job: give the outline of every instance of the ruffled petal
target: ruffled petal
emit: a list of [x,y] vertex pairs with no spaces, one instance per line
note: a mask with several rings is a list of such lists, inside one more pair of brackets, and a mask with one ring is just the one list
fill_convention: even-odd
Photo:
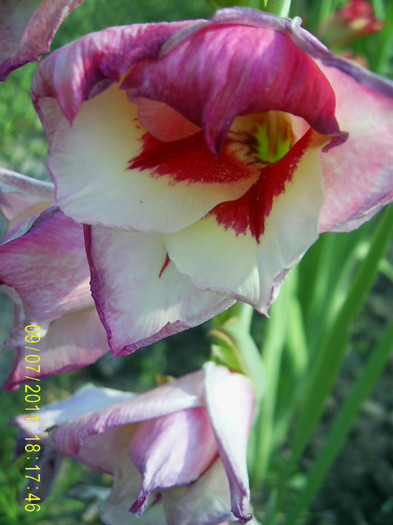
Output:
[[54,107],[51,101],[56,100],[61,109],[61,112],[71,123],[78,113],[83,102],[98,94],[114,82],[118,82],[123,75],[138,61],[146,59],[154,59],[158,56],[162,44],[172,35],[183,28],[195,22],[177,22],[113,27],[97,32],[89,34],[77,41],[57,50],[42,62],[33,81],[32,90],[32,99],[44,125],[49,121],[51,130],[56,126],[53,117]]
[[204,368],[205,376],[205,392],[207,409],[216,439],[221,460],[223,464],[229,481],[231,497],[231,508],[234,515],[243,523],[249,520],[253,517],[247,513],[250,501],[250,496],[247,467],[247,450],[248,438],[253,418],[255,403],[255,392],[249,380],[241,374],[232,374],[225,368],[216,366],[211,363],[207,363]]
[[40,421],[25,421],[25,414],[16,417],[11,423],[18,426],[21,430],[30,435],[35,433],[50,443],[50,437],[48,431],[52,431],[71,420],[92,412],[96,410],[105,408],[125,400],[129,400],[134,398],[136,394],[128,392],[123,392],[109,388],[97,387],[91,384],[87,384],[66,400],[52,403],[46,406],[40,410]]
[[[341,126],[349,132],[349,137],[346,143],[322,155],[324,202],[321,214],[320,231],[349,231],[358,227],[370,218],[385,205],[393,200],[393,82],[390,97],[358,82],[350,76],[333,67],[322,68],[335,90],[337,103],[336,115]],[[366,77],[368,72],[357,68],[363,72]]]
[[86,242],[91,272],[91,288],[101,320],[107,330],[109,342],[113,353],[117,355],[130,353],[141,347],[190,327],[198,325],[233,304],[233,299],[213,292],[203,292],[195,288],[188,277],[179,273],[167,256],[162,237],[156,234],[145,234],[137,232],[128,232],[97,227],[86,228]]
[[46,330],[50,322],[67,313],[87,307],[92,305],[89,283],[89,273],[83,239],[82,226],[67,217],[56,207],[50,207],[37,217],[22,224],[17,231],[0,246],[0,282],[16,290],[23,302],[25,318],[29,323],[37,323],[42,329]]
[[[136,499],[142,483],[142,490],[157,490],[142,522],[154,524],[149,520],[163,517],[155,508],[158,501],[163,497],[168,524],[223,525],[231,516],[229,510],[231,480],[228,484],[226,471],[221,460],[213,460],[217,455],[217,443],[225,465],[228,460],[235,467],[241,466],[242,451],[236,451],[232,457],[232,445],[228,443],[228,433],[232,431],[237,446],[243,447],[239,429],[232,430],[230,407],[222,414],[216,413],[223,398],[227,393],[230,405],[235,407],[235,420],[244,427],[251,421],[250,400],[246,390],[252,386],[244,376],[232,374],[225,368],[209,363],[205,370],[190,374],[140,395],[87,385],[67,400],[51,404],[40,411],[40,421],[26,421],[25,413],[11,422],[20,428],[20,442],[26,434],[39,436],[45,446],[72,457],[94,469],[114,475],[113,491],[103,509],[105,523],[123,523],[126,518],[125,510]],[[236,416],[238,404],[244,404],[243,416]],[[218,403],[210,398],[218,395]],[[208,404],[208,417],[204,404]],[[143,470],[143,480],[138,470]]]
[[[79,417],[75,411],[75,395],[68,402],[72,404],[67,417],[62,410],[62,415],[67,418],[65,423],[51,433],[51,439],[58,449],[64,454],[75,458],[97,469],[103,464],[104,458],[97,453],[99,443],[116,442],[116,433],[121,427],[163,416],[182,410],[203,405],[202,390],[203,377],[201,371],[189,375],[140,395],[118,392],[119,396],[126,400],[119,403],[116,399],[116,392],[104,388],[102,396],[104,400],[100,407],[100,400],[95,403],[91,401],[91,395],[87,401],[82,398],[83,405],[91,407],[88,414]],[[56,407],[53,407],[50,415],[54,424],[58,424]],[[105,402],[112,394],[114,403]],[[132,435],[128,433],[128,440]],[[66,404],[61,406],[66,409]],[[43,428],[41,422],[39,428]],[[46,420],[50,419],[46,415]]]
[[188,484],[198,479],[209,466],[217,455],[217,448],[214,436],[205,407],[181,411],[161,418],[140,423],[133,435],[130,447],[130,454],[132,460],[143,477],[143,482],[138,498],[130,509],[138,516],[142,515],[145,509],[149,495],[154,491],[160,489],[165,489]]
[[29,62],[38,60],[42,54],[49,52],[52,40],[58,28],[65,18],[80,4],[83,0],[24,0],[16,2],[15,0],[2,0],[0,7],[0,80],[5,80],[10,72]]
[[14,390],[22,383],[28,381],[25,376],[43,378],[80,369],[95,362],[109,350],[106,332],[99,319],[95,307],[91,307],[64,315],[50,324],[47,333],[36,346],[40,351],[40,373],[31,370],[27,371],[25,357],[28,351],[24,349],[24,339],[25,331],[21,333],[17,339],[14,335],[9,344],[16,346],[14,356],[14,366],[7,380],[2,387],[6,390]]
[[206,217],[194,225],[175,234],[165,236],[165,245],[169,256],[180,272],[190,276],[192,281],[198,288],[218,291],[253,305],[259,311],[266,314],[288,269],[298,262],[303,253],[318,238],[319,218],[322,202],[320,151],[328,139],[309,131],[282,160],[262,170],[260,180],[238,202],[221,204]]
[[118,451],[116,463],[112,493],[100,509],[100,517],[106,525],[127,525],[131,524],[154,525],[167,525],[163,506],[157,502],[153,501],[150,507],[149,506],[141,517],[135,517],[130,511],[130,506],[137,496],[139,491],[142,479],[139,473],[129,457],[127,443]]
[[332,87],[312,58],[298,48],[290,36],[288,30],[278,31],[260,26],[253,27],[253,18],[246,16],[249,10],[244,10],[245,15],[241,22],[228,20],[218,28],[213,17],[210,24],[192,32],[193,27],[185,29],[183,40],[181,32],[173,37],[173,44],[170,39],[163,48],[159,60],[138,62],[123,83],[123,88],[136,90],[133,96],[140,96],[166,103],[204,130],[207,143],[211,151],[216,153],[220,151],[233,120],[236,116],[275,110],[280,110],[302,117],[319,133],[329,135],[341,134],[334,115],[335,99]]

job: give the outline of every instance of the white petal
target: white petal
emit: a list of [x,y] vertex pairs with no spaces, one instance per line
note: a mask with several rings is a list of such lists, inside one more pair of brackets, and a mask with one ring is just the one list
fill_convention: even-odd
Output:
[[[165,245],[169,255],[180,272],[187,274],[198,288],[225,293],[252,305],[262,313],[266,313],[273,299],[278,283],[285,272],[298,262],[303,253],[318,238],[319,216],[322,204],[322,194],[320,150],[326,142],[316,138],[315,143],[306,149],[301,157],[290,181],[285,182],[284,190],[274,197],[270,212],[264,217],[263,232],[258,239],[248,228],[243,232],[236,231],[236,222],[233,227],[220,223],[213,212],[195,224],[177,233],[165,236]],[[228,203],[236,210],[236,203]],[[244,217],[240,217],[243,226],[245,222]]]
[[160,235],[121,231],[98,227],[92,227],[87,246],[92,278],[91,283],[92,291],[101,320],[107,329],[110,346],[115,354],[127,354],[141,347],[164,337],[201,323],[229,307],[234,302],[231,298],[212,292],[204,292],[195,288],[188,277],[179,273],[174,265],[169,261]]
[[[173,232],[192,224],[220,202],[237,198],[245,192],[255,179],[254,171],[242,165],[230,154],[218,159],[206,149],[201,131],[190,138],[170,143],[173,150],[168,151],[168,142],[162,143],[158,160],[146,141],[156,141],[143,127],[137,116],[137,108],[116,85],[110,88],[83,104],[71,126],[65,116],[61,119],[53,136],[49,154],[48,167],[56,182],[57,200],[64,212],[79,222],[144,231]],[[140,159],[140,155],[147,152],[147,158]],[[189,151],[192,158],[188,161]]]

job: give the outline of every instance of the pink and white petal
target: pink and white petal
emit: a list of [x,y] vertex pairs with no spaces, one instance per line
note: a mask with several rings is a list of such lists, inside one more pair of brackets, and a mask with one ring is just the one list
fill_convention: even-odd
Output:
[[218,293],[201,291],[194,287],[189,277],[179,273],[174,265],[168,258],[161,235],[130,232],[99,227],[86,228],[86,243],[91,272],[91,288],[100,318],[107,331],[109,343],[114,355],[125,355],[162,338],[200,324],[233,304],[233,299]]
[[116,503],[112,504],[109,498],[100,511],[100,517],[105,525],[167,525],[167,522],[163,506],[159,502],[148,508],[144,515],[138,518],[129,512],[129,510],[124,507],[120,506]]
[[322,187],[320,152],[328,139],[309,131],[282,160],[264,169],[257,184],[238,201],[221,204],[205,218],[181,232],[165,236],[165,245],[169,256],[180,272],[189,276],[195,286],[203,290],[212,290],[223,293],[250,304],[260,312],[266,314],[284,274],[297,263],[305,251],[318,238],[319,218],[322,202]]
[[41,359],[40,364],[40,372],[36,373],[31,369],[27,375],[25,358],[26,352],[23,347],[25,341],[19,341],[20,346],[15,349],[14,366],[7,380],[3,386],[4,390],[14,390],[27,381],[26,375],[42,379],[57,374],[67,373],[87,366],[95,362],[109,350],[106,332],[100,321],[94,306],[66,314],[51,323],[45,336],[41,338],[39,345]]
[[140,523],[148,525],[166,525],[166,521],[163,506],[159,504],[153,499],[152,503],[143,516],[136,518],[130,511],[130,507],[137,497],[139,492],[142,481],[142,477],[131,460],[129,453],[129,446],[130,436],[129,427],[127,427],[128,433],[119,434],[119,440],[115,454],[114,469],[113,473],[114,477],[113,489],[109,497],[99,510],[101,518],[105,524],[112,525],[127,525],[131,523]]
[[[119,392],[119,396],[123,395],[126,401],[117,403],[114,390],[114,403],[109,407],[109,403],[102,408],[97,404],[90,413],[72,419],[53,431],[51,435],[51,440],[62,453],[87,463],[91,466],[95,461],[102,465],[103,459],[96,456],[97,443],[110,442],[118,429],[143,421],[167,415],[185,409],[202,406],[203,402],[202,386],[203,376],[202,372],[196,372],[137,396],[130,394]],[[108,435],[109,431],[114,433]]]
[[52,183],[34,179],[8,169],[0,167],[0,191],[5,194],[12,193],[18,193],[24,196],[36,197],[43,201],[48,201],[52,202],[54,199],[54,186]]
[[163,506],[158,502],[147,509],[142,517],[136,517],[132,514],[125,507],[120,505],[116,502],[112,503],[111,497],[106,501],[99,511],[101,519],[105,525],[167,525],[167,522]]
[[349,231],[356,228],[366,221],[385,205],[393,200],[393,83],[391,96],[387,96],[359,83],[348,75],[334,68],[324,66],[323,70],[330,81],[336,93],[337,107],[336,112],[340,125],[350,133],[346,143],[322,155],[324,202],[321,214],[320,231]]
[[[393,82],[370,71],[359,67],[351,61],[341,56],[333,54],[325,45],[309,32],[301,27],[302,20],[299,16],[293,19],[280,17],[267,13],[246,8],[236,7],[218,10],[212,18],[211,22],[218,25],[239,24],[243,24],[270,30],[285,34],[289,37],[298,48],[315,59],[321,60],[326,66],[330,66],[338,69],[349,75],[363,85],[371,87],[373,90],[390,97],[393,96]],[[186,29],[179,32],[169,39],[165,46],[168,52],[187,37],[181,35],[187,32]],[[192,25],[188,31],[193,31]]]
[[[245,166],[229,151],[218,159],[206,149],[202,132],[168,143],[159,142],[145,130],[138,119],[137,107],[129,101],[125,93],[114,86],[83,104],[72,125],[63,117],[53,136],[48,160],[48,168],[56,182],[56,192],[57,202],[64,212],[78,222],[142,231],[171,232],[184,228],[202,217],[218,203],[240,197],[256,179],[255,170]],[[181,118],[177,116],[176,125]]]
[[38,214],[45,209],[50,206],[54,199],[54,188],[53,184],[33,179],[4,168],[0,168],[0,212],[6,220],[7,224],[5,232],[6,235],[17,227],[17,225]]
[[[132,462],[128,459],[130,464],[126,464],[127,468],[123,468],[121,476],[115,476],[114,486],[112,493],[104,504],[99,509],[100,516],[105,525],[128,525],[132,524],[137,525],[167,525],[167,522],[163,506],[157,501],[147,508],[143,515],[139,517],[134,516],[129,510],[131,503],[135,497],[135,491],[137,495],[141,480],[140,476]],[[133,471],[136,471],[137,477]]]
[[[68,449],[61,449],[63,453],[69,455],[90,468],[96,471],[112,475],[116,477],[119,464],[129,465],[130,462],[126,460],[125,454],[129,448],[129,443],[136,425],[125,425],[123,426],[109,429],[104,432],[91,435],[85,440],[77,455]],[[141,482],[140,476],[138,475],[139,484],[131,502],[137,497]],[[57,446],[59,445],[56,435],[53,436]],[[60,444],[64,447],[65,443]]]
[[57,50],[42,62],[33,81],[32,90],[32,99],[45,128],[48,113],[52,131],[56,125],[53,119],[54,106],[51,102],[56,99],[62,113],[71,123],[78,113],[83,102],[95,96],[115,82],[119,82],[122,76],[129,71],[135,62],[146,59],[155,59],[159,54],[162,45],[171,35],[196,21],[150,24],[137,24],[130,26],[113,27],[97,32],[86,35],[79,40]]
[[335,101],[333,89],[313,59],[296,46],[286,31],[275,31],[261,27],[252,27],[252,20],[217,26],[214,22],[190,34],[192,28],[184,30],[187,37],[182,41],[175,35],[176,46],[169,41],[164,48],[158,61],[142,61],[136,64],[122,84],[124,89],[135,89],[135,96],[153,99],[167,104],[204,130],[208,147],[215,153],[220,151],[233,120],[237,116],[263,112],[271,110],[280,110],[302,117],[318,132],[325,135],[340,135],[339,128],[334,115]]
[[3,0],[0,4],[0,80],[5,80],[10,72],[22,66],[28,62],[39,60],[40,56],[49,51],[52,40],[58,28],[65,18],[77,7],[81,4],[82,0]]
[[285,24],[294,43],[301,49],[315,59],[322,62],[326,66],[335,68],[350,76],[359,83],[370,88],[374,91],[389,97],[393,97],[393,83],[390,79],[380,76],[373,72],[364,68],[342,56],[333,53],[313,35],[301,27],[302,18],[296,17],[292,20],[288,19],[281,19],[281,23]]
[[81,417],[86,414],[92,413],[97,410],[112,406],[125,400],[130,400],[138,395],[128,392],[123,392],[109,388],[97,387],[91,384],[87,384],[66,400],[55,402],[40,409],[40,421],[25,421],[25,414],[16,417],[10,424],[16,425],[27,434],[32,435],[36,434],[46,442],[51,443],[51,438],[50,432],[68,422]]
[[168,525],[220,525],[228,520],[233,516],[230,510],[230,496],[229,485],[226,473],[221,460],[217,459],[207,471],[194,483],[185,487],[179,487],[166,491],[162,492],[162,499],[167,519]]
[[240,520],[249,521],[252,517],[247,513],[250,501],[250,496],[247,466],[247,452],[248,438],[252,423],[255,405],[255,392],[248,378],[240,374],[232,374],[225,368],[215,366],[211,361],[204,366],[205,378],[205,387],[206,405],[217,443],[219,454],[229,480],[231,499],[231,509],[234,515]]
[[210,465],[217,455],[217,446],[205,407],[200,407],[181,411],[149,421],[139,423],[133,435],[130,447],[130,457],[143,477],[143,481],[138,498],[131,507],[131,511],[137,516],[142,515],[147,505],[149,495],[154,491],[161,489],[169,489],[174,487],[188,484],[197,480],[200,476]]
[[45,331],[50,322],[67,313],[93,305],[89,285],[89,273],[83,239],[82,226],[67,217],[56,207],[50,207],[37,217],[23,223],[19,229],[0,246],[0,282],[16,290],[23,302],[25,317],[29,322],[38,324]]
[[158,140],[166,142],[169,141],[176,141],[192,135],[200,131],[200,128],[185,118],[168,105],[164,103],[151,100],[142,98],[129,98],[137,107],[139,119],[146,130]]

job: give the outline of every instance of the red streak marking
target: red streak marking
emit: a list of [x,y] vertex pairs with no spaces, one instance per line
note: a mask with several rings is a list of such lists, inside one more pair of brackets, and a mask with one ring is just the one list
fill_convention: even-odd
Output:
[[161,278],[161,277],[168,266],[170,262],[170,259],[167,252],[166,257],[164,263],[159,273],[159,278]]
[[215,207],[210,213],[215,215],[217,222],[222,225],[227,229],[231,228],[235,231],[237,235],[244,234],[249,230],[252,235],[258,242],[265,229],[265,221],[271,212],[274,198],[278,196],[285,191],[285,184],[291,180],[300,160],[310,143],[312,136],[312,130],[308,131],[279,162],[272,164],[261,169],[258,181],[239,199],[222,203]]
[[162,142],[153,137],[149,132],[142,137],[143,145],[142,153],[129,161],[128,169],[147,170],[151,170],[151,175],[156,177],[170,175],[174,183],[178,182],[201,183],[209,184],[230,183],[249,178],[251,173],[255,173],[255,169],[249,167],[236,157],[234,153],[230,152],[228,146],[229,140],[224,146],[219,156],[212,154],[207,148],[202,131],[184,139],[168,142]]

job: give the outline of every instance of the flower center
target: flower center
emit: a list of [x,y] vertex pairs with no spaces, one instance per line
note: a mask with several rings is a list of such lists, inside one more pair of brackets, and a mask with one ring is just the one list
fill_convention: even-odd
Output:
[[285,156],[290,150],[294,142],[294,136],[292,130],[291,124],[283,112],[271,111],[262,115],[260,119],[256,124],[256,131],[254,135],[256,143],[256,154],[263,162],[270,163],[276,162]]
[[242,117],[238,117],[234,122],[228,135],[228,138],[231,143],[231,149],[235,150],[237,155],[241,157],[242,161],[251,166],[264,166],[275,163],[283,158],[291,149],[297,139],[292,127],[291,116],[283,112],[277,111],[270,111],[264,113]]

